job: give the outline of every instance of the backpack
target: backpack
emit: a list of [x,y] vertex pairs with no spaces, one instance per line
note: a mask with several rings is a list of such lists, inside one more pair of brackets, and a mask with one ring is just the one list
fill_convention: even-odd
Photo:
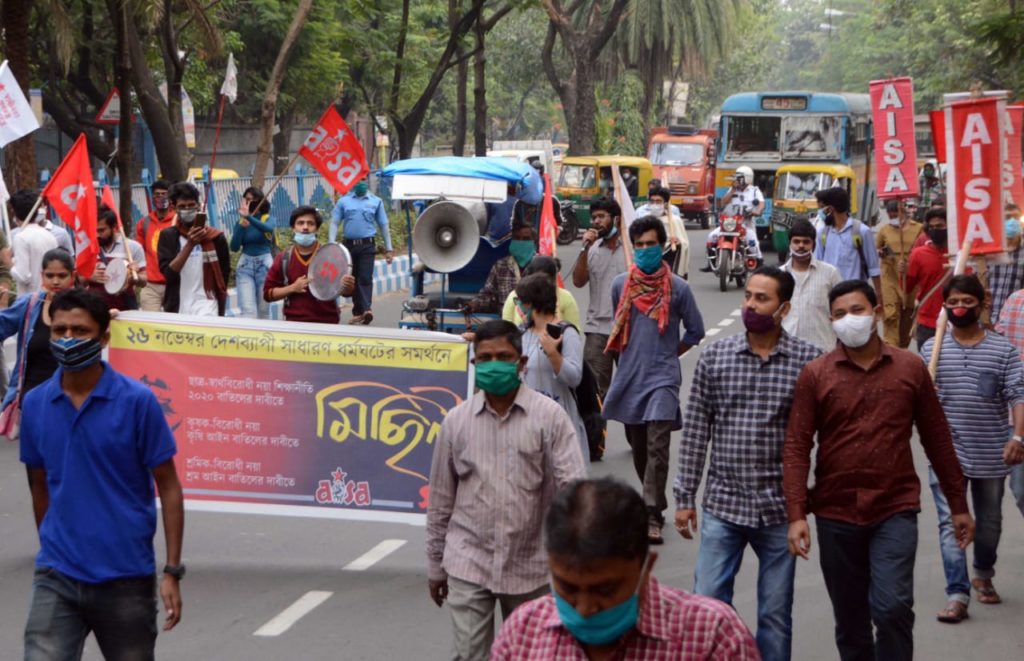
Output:
[[[603,415],[603,403],[599,393],[596,376],[585,360],[582,364],[582,375],[580,383],[570,390],[576,403],[578,412],[583,422],[591,461],[599,461],[603,456],[605,449],[606,427]],[[579,332],[574,325],[568,322],[562,321],[558,324],[563,329],[570,327]],[[558,349],[561,353],[561,344]]]
[[[853,244],[857,251],[861,266],[861,271],[862,279],[867,279],[869,274],[868,266],[863,253],[863,240],[860,231],[862,224],[859,220],[851,217],[852,226],[851,230],[853,233]],[[831,227],[826,226],[821,242],[823,254],[827,243],[827,238],[831,231]]]

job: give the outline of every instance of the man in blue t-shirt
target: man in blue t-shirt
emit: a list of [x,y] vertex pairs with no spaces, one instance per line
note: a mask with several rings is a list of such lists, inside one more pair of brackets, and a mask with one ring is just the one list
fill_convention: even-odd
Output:
[[51,303],[51,350],[60,366],[55,375],[25,396],[22,408],[21,461],[26,464],[40,544],[33,584],[32,601],[24,638],[26,660],[80,659],[85,636],[92,630],[105,658],[154,658],[157,613],[153,537],[156,530],[154,479],[161,495],[167,559],[159,589],[167,614],[163,629],[171,630],[181,619],[180,581],[185,572],[181,557],[184,518],[182,492],[173,461],[176,445],[157,399],[147,387],[116,372],[99,358],[109,339],[110,314],[103,300],[91,292],[75,289],[60,292]]

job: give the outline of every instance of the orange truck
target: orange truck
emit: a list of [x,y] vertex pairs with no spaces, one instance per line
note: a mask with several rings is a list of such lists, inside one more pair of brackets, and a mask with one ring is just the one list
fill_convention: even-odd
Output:
[[713,218],[715,183],[716,143],[718,132],[714,129],[698,129],[692,126],[653,127],[649,138],[648,157],[653,166],[653,177],[661,180],[663,186],[671,191],[671,203],[678,206],[684,218],[700,223],[701,228],[707,229]]

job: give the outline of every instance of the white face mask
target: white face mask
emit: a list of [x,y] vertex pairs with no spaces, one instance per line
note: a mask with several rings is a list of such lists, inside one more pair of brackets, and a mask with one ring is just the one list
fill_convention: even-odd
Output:
[[649,203],[648,207],[652,215],[659,215],[664,212],[665,207],[664,204],[656,203]]
[[861,348],[869,342],[875,330],[875,318],[873,314],[861,315],[848,314],[843,317],[832,322],[833,329],[842,344],[851,348]]

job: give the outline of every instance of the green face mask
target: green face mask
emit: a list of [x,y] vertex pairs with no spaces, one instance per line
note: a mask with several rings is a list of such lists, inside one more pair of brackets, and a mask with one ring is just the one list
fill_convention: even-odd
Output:
[[509,249],[510,254],[521,268],[525,267],[536,254],[536,246],[532,240],[510,240]]
[[518,372],[519,363],[495,360],[475,364],[475,383],[478,388],[486,393],[498,396],[503,396],[515,390],[520,384],[520,380]]
[[354,194],[358,197],[365,196],[368,190],[368,186],[365,181],[361,181],[353,186],[353,190]]

